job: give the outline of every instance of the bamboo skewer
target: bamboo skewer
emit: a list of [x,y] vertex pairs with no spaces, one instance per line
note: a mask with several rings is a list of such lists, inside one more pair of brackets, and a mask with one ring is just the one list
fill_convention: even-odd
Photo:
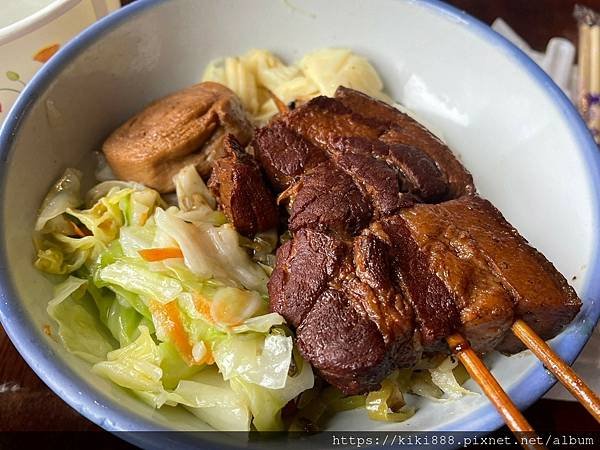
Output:
[[578,104],[581,115],[587,123],[588,127],[592,133],[596,142],[600,145],[600,15],[591,9],[580,5],[576,5],[574,11],[574,15],[578,23],[579,38],[578,59],[578,71],[579,81]]
[[590,91],[590,27],[586,24],[580,24],[579,29],[578,56],[578,83],[579,87],[578,96],[578,103],[579,109],[584,119],[587,120],[587,118],[589,107],[587,95]]
[[573,369],[554,352],[551,347],[546,344],[525,322],[519,319],[512,325],[512,330],[516,337],[524,343],[544,365],[589,412],[600,424],[600,399],[573,370]]
[[[512,401],[463,336],[459,334],[453,334],[446,339],[451,350],[464,366],[472,378],[481,388],[486,396],[496,408],[502,417],[507,426],[515,433],[527,433],[528,438],[536,437],[534,430]],[[537,442],[537,439],[526,439],[526,442],[521,441],[521,445],[525,448],[530,449],[544,449],[545,447]]]
[[590,77],[589,84],[590,100],[589,111],[588,126],[592,131],[597,142],[600,137],[599,133],[600,129],[600,106],[598,97],[600,93],[600,26],[597,24],[590,28],[590,69]]

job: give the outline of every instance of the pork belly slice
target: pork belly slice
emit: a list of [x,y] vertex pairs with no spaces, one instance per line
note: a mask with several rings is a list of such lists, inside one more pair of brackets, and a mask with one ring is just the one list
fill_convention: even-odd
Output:
[[334,231],[344,236],[356,234],[367,225],[373,215],[373,209],[367,192],[348,174],[330,160],[327,153],[299,136],[278,121],[256,132],[252,147],[274,187],[285,192],[280,196],[280,200],[286,203],[290,215],[288,225],[290,230],[296,231],[306,227],[323,231]]
[[351,148],[344,152],[333,156],[334,164],[348,175],[353,178],[372,205],[374,212],[378,217],[392,214],[402,208],[414,204],[417,199],[409,192],[410,187],[406,186],[403,179],[394,168],[390,167],[385,161],[379,160],[366,153],[352,151],[355,150]]
[[387,129],[385,133],[380,135],[380,139],[387,143],[394,144],[402,144],[414,147],[426,153],[446,176],[449,186],[447,199],[456,198],[467,193],[474,193],[475,189],[471,175],[458,160],[449,148],[423,126],[409,116],[384,103],[352,89],[341,86],[336,90],[335,98],[350,110],[365,118],[384,125]]
[[[317,147],[291,130],[281,122],[276,122],[257,131],[255,138],[251,145],[257,158],[267,175],[272,186],[280,192],[299,182],[303,174],[311,171],[321,164],[327,164],[328,170],[333,170],[331,164],[354,179],[356,185],[371,202],[378,215],[387,215],[414,203],[416,197],[408,192],[414,188],[398,170],[383,159],[371,154],[371,146],[368,141],[347,142],[342,138],[337,139],[335,145],[331,152]],[[301,188],[301,184],[292,189],[291,204]],[[386,144],[380,143],[380,145],[387,148]]]
[[[333,289],[327,289],[319,298],[305,319],[297,330],[297,341],[299,350],[325,380],[338,388],[348,396],[378,389],[381,381],[399,365],[398,360],[404,359],[406,354],[412,353],[412,342],[397,340],[386,345],[380,332],[374,322],[360,315],[344,293]],[[409,365],[415,364],[413,359]]]
[[318,97],[292,111],[279,117],[270,124],[258,131],[251,145],[272,186],[282,194],[279,199],[285,201],[290,214],[289,227],[292,231],[307,228],[334,232],[346,237],[357,235],[371,220],[387,216],[420,201],[436,201],[447,196],[448,186],[445,175],[428,154],[414,147],[398,144],[387,144],[377,139],[389,129],[388,124],[364,117],[354,112],[335,99],[324,97]]
[[371,118],[366,118],[352,111],[333,98],[317,97],[279,119],[289,128],[305,140],[328,152],[333,160],[339,164],[340,153],[346,158],[353,154],[371,155],[372,157],[383,161],[398,172],[398,177],[402,178],[404,183],[410,186],[409,191],[427,202],[445,198],[448,190],[447,180],[445,175],[429,155],[414,145],[404,145],[400,143],[384,143],[378,139],[390,130],[388,123],[381,123]]
[[412,366],[416,361],[420,351],[419,341],[415,337],[411,309],[391,280],[388,257],[375,242],[365,237],[350,241],[344,241],[314,230],[304,229],[295,234],[293,239],[282,246],[277,255],[277,263],[269,283],[271,309],[283,315],[289,323],[297,329],[297,338],[300,351],[324,379],[349,394],[364,392],[378,387],[378,383],[396,367]]
[[394,369],[393,354],[388,353],[381,334],[374,323],[357,312],[343,293],[329,288],[322,294],[297,330],[297,342],[299,350],[325,380],[349,395],[377,389],[381,380]]
[[454,226],[454,216],[446,214],[440,205],[419,205],[401,212],[400,217],[394,217],[393,221],[402,221],[414,242],[424,254],[430,273],[435,274],[444,285],[459,315],[459,325],[456,329],[468,339],[472,347],[479,353],[485,353],[491,351],[504,339],[514,320],[514,306],[511,296],[504,288],[501,282],[489,268],[485,259],[477,249],[477,245],[467,233]]
[[[441,204],[438,206],[447,213],[456,227],[466,232],[490,268],[510,294],[515,304],[515,316],[524,320],[545,340],[556,336],[564,326],[571,322],[581,307],[581,301],[561,273],[538,251],[529,244],[489,201],[476,197],[465,197]],[[517,353],[525,348],[512,334],[507,334],[506,338],[496,349],[506,353]]]
[[372,208],[369,200],[359,188],[353,179],[330,162],[326,162],[304,174],[298,183],[293,186],[294,190],[290,197],[290,216],[288,226],[291,231],[297,231],[303,228],[311,228],[323,231],[332,231],[344,236],[350,236],[355,235],[367,226],[372,216]]
[[330,148],[335,140],[340,137],[362,137],[367,139],[376,140],[389,129],[388,125],[357,114],[334,98],[319,96],[302,105],[279,118],[286,126],[305,139],[317,146],[325,149]]
[[228,135],[224,142],[224,155],[215,162],[209,182],[209,186],[216,197],[221,208],[236,230],[247,236],[252,236],[259,232],[276,228],[278,224],[278,211],[274,196],[267,188],[262,177],[259,166],[251,155],[247,154],[233,135]]
[[327,153],[301,137],[286,126],[281,122],[275,121],[269,125],[256,130],[255,136],[250,145],[254,149],[254,154],[267,176],[272,186],[279,192],[283,191],[296,181],[304,172],[313,168],[328,159]]
[[[395,187],[397,193],[410,193],[413,200],[432,202],[441,198],[446,194],[447,185],[444,177],[435,164],[427,155],[416,148],[398,144],[389,145],[377,140],[371,140],[360,137],[343,137],[333,140],[330,149],[331,157],[340,167],[348,172],[358,180],[367,185],[375,201],[386,192],[386,185],[380,181],[377,172],[394,173],[400,185]],[[401,207],[411,206],[402,200],[407,196],[400,195],[395,209],[387,208],[383,205],[382,211],[385,215],[393,212]]]
[[279,313],[294,327],[298,327],[312,308],[317,299],[327,287],[330,280],[339,272],[343,261],[347,256],[349,250],[346,244],[340,240],[323,233],[309,229],[303,229],[296,233],[293,239],[288,241],[278,249],[277,254],[276,265],[268,283],[268,289],[271,309]]
[[[393,356],[397,367],[408,367],[413,365],[421,351],[421,345],[418,331],[415,330],[413,310],[405,298],[402,289],[395,281],[393,275],[392,262],[386,244],[367,230],[353,240],[352,276],[345,277],[341,276],[334,280],[333,285],[343,288],[353,300],[355,307],[375,323],[382,334],[387,345],[395,342],[400,345],[398,349],[403,351]],[[339,282],[345,283],[343,287]]]
[[421,342],[425,351],[441,351],[446,348],[445,338],[459,328],[459,313],[452,294],[447,288],[436,272],[432,269],[429,258],[428,247],[421,248],[402,217],[398,215],[386,218],[372,224],[369,231],[386,244],[386,251],[391,259],[391,266],[394,271],[396,284],[402,288],[405,297],[412,307]]
[[[280,116],[269,125],[257,131],[252,146],[272,185],[280,191],[289,187],[303,173],[330,159],[347,171],[360,164],[364,167],[366,161],[356,162],[348,159],[360,159],[356,155],[361,154],[363,159],[369,154],[397,171],[403,187],[399,192],[409,192],[425,202],[433,202],[456,197],[474,190],[471,176],[447,147],[413,119],[390,106],[347,88],[340,87],[336,94],[338,98],[317,97],[287,114]],[[376,185],[376,192],[381,191],[381,186]],[[361,181],[354,170],[353,176]],[[372,161],[373,165],[382,164]]]

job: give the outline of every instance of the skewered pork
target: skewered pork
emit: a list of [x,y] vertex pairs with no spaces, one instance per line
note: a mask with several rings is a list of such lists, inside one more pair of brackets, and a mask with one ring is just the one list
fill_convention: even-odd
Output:
[[449,351],[444,338],[455,332],[463,333],[480,354],[496,348],[509,353],[523,349],[507,332],[516,317],[524,320],[545,339],[555,336],[575,315],[582,304],[561,274],[538,252],[528,244],[489,202],[477,196],[470,175],[445,145],[409,116],[351,89],[339,88],[335,98],[319,97],[273,120],[269,125],[257,131],[251,145],[270,182],[287,204],[293,238],[278,250],[276,267],[269,283],[271,308],[284,316],[296,329],[299,349],[325,379],[349,394],[372,390],[393,368],[412,366],[423,352]]

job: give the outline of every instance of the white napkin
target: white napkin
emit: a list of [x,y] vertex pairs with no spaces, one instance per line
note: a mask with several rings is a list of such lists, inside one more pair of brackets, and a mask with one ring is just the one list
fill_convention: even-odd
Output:
[[[545,53],[541,53],[534,50],[505,22],[500,17],[491,25],[494,30],[509,40],[532,58],[556,83],[567,95],[572,101],[576,101],[577,89],[577,71],[574,65],[575,55],[575,46],[566,39],[558,37],[552,38],[548,43]],[[600,328],[596,327],[592,336],[573,366],[574,370],[582,377],[595,392],[600,392]],[[548,399],[563,400],[575,400],[561,384],[557,383],[544,397]]]
[[501,18],[497,18],[492,25],[493,29],[513,43],[524,52],[539,65],[570,98],[575,101],[577,93],[576,84],[577,73],[574,65],[576,50],[574,45],[567,39],[560,37],[555,37],[549,40],[546,49],[544,53],[538,52],[534,50]]

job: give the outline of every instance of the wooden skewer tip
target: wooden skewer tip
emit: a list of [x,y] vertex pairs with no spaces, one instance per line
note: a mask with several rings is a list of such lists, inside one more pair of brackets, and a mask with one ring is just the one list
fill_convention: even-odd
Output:
[[523,448],[540,450],[546,448],[540,444],[533,428],[518,409],[476,353],[470,346],[467,340],[460,334],[453,334],[446,339],[449,346],[453,354],[459,359],[475,382],[480,386],[484,393],[496,408],[509,428],[519,437],[519,433],[527,433],[527,436],[534,439],[519,440]]
[[600,399],[568,364],[558,356],[546,342],[530,327],[523,320],[519,319],[512,325],[512,330],[516,337],[523,342],[523,343],[565,387],[590,413],[600,424]]

